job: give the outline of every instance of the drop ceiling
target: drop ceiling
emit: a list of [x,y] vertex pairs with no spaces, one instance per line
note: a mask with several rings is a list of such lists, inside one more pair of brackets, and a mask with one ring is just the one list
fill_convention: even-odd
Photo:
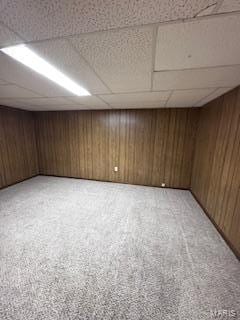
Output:
[[240,84],[240,0],[180,0],[176,1],[162,0],[97,0],[63,0],[49,1],[5,0],[0,3],[0,48],[17,44],[24,43],[41,56],[90,92],[93,96],[77,97],[0,52],[0,104],[33,111],[102,109],[182,107],[200,107]]

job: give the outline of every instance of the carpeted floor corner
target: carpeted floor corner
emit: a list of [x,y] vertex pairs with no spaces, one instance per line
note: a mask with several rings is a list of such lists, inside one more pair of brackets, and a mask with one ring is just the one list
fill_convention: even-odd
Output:
[[147,320],[191,320],[219,318],[214,312],[224,310],[232,310],[236,313],[234,319],[240,319],[240,264],[188,191],[174,190],[64,178],[44,177],[36,177],[0,191],[0,320],[108,320],[112,319]]

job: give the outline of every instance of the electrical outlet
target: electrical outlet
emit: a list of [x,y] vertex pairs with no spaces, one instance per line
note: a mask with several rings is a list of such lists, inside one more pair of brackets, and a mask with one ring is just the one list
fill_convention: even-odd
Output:
[[162,182],[161,187],[165,187],[166,186],[164,182],[163,184]]
[[118,172],[118,167],[116,165],[114,168],[115,173],[116,172]]

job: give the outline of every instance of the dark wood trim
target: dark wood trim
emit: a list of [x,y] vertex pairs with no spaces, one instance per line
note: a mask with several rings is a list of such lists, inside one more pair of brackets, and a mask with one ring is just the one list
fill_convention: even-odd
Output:
[[43,176],[52,177],[65,178],[81,180],[87,180],[101,182],[106,182],[119,184],[123,184],[139,186],[149,187],[165,189],[169,189],[180,190],[189,191],[189,189],[187,188],[167,187],[168,186],[162,187],[158,185],[137,184],[134,184],[126,182],[118,182],[114,181],[106,180],[99,179],[99,180],[91,178],[83,178],[71,176],[58,175],[48,174],[42,174],[40,173],[36,176]]
[[237,250],[227,238],[220,228],[219,227],[215,222],[211,216],[205,208],[201,203],[197,197],[192,190],[189,190],[194,198],[197,202],[205,214],[214,226],[225,242],[234,254],[239,261],[240,261],[240,254]]

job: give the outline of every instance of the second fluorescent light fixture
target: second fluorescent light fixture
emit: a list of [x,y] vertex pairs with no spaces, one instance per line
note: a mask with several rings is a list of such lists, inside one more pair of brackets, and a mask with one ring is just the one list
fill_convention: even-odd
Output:
[[26,45],[23,44],[0,49],[3,52],[7,55],[20,62],[33,70],[49,79],[72,93],[78,96],[87,96],[92,95],[88,91],[79,85],[61,72],[30,49]]

